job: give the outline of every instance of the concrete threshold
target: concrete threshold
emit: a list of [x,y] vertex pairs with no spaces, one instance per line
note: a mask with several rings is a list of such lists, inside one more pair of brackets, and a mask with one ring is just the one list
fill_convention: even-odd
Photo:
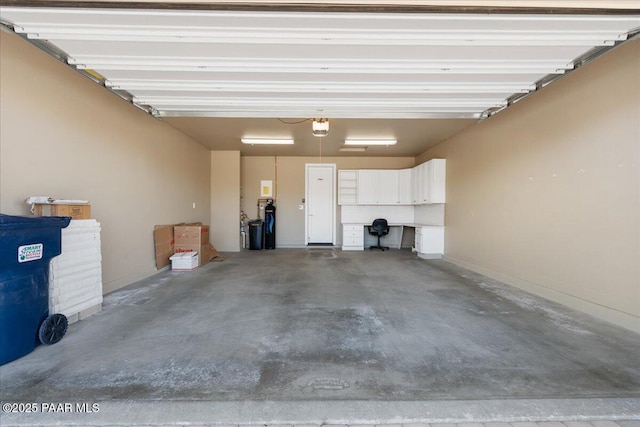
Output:
[[51,407],[47,404],[39,404],[41,410],[35,413],[2,413],[2,426],[39,426],[43,425],[88,426],[113,426],[228,425],[286,425],[367,424],[450,423],[529,422],[558,421],[640,420],[640,398],[590,398],[586,399],[533,399],[485,400],[417,401],[207,401],[116,401],[90,402],[88,406],[93,412],[77,412],[76,408],[65,410],[64,406]]

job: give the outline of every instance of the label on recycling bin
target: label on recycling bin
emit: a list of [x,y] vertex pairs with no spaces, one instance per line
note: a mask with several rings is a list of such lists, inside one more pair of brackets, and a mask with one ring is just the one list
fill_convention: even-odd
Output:
[[18,248],[18,262],[20,263],[38,260],[43,257],[43,243],[38,243],[36,244],[32,244],[20,246]]

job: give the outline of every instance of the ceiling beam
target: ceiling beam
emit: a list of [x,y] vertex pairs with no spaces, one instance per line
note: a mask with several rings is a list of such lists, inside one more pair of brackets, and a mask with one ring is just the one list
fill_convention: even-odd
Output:
[[291,11],[314,12],[359,12],[382,13],[458,13],[481,14],[547,14],[556,15],[569,14],[600,15],[613,14],[618,15],[637,14],[640,8],[637,2],[624,0],[612,1],[577,2],[573,1],[539,2],[531,1],[501,1],[487,2],[482,6],[474,5],[469,2],[440,1],[429,4],[423,2],[401,1],[384,3],[378,2],[306,1],[308,2],[272,1],[185,1],[129,1],[117,0],[113,1],[69,0],[2,0],[2,6],[9,7],[84,8],[121,9],[138,9],[193,10],[204,11],[209,10],[232,11]]

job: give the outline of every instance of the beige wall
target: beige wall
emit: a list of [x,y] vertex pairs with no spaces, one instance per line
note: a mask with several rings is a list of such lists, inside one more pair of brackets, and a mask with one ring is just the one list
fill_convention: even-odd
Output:
[[[305,197],[305,163],[319,163],[336,164],[336,169],[400,169],[414,166],[414,157],[323,157],[321,163],[317,157],[269,157],[248,156],[241,158],[241,177],[242,197],[241,202],[242,208],[252,219],[257,217],[257,202],[260,192],[260,180],[274,180],[274,196],[277,205],[276,228],[276,244],[280,247],[300,247],[305,245],[304,233],[305,229],[305,211],[297,209]],[[342,238],[340,224],[340,206],[337,206],[336,219],[337,243],[341,244]]]
[[240,250],[240,240],[239,236],[240,218],[240,151],[211,151],[211,234],[210,241],[218,251],[227,251],[236,252]]
[[436,157],[447,158],[446,256],[449,260],[640,332],[640,40],[623,46],[515,105],[497,116],[468,129],[417,158],[418,163]]
[[1,122],[0,145],[0,212],[10,214],[29,214],[24,201],[28,196],[41,195],[67,199],[88,199],[92,204],[92,214],[102,225],[103,280],[105,293],[155,273],[153,230],[154,224],[210,220],[210,152],[190,138],[132,106],[14,35],[0,31]]

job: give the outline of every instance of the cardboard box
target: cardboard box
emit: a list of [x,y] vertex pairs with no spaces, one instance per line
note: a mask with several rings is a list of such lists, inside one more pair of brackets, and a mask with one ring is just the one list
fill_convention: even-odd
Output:
[[198,252],[199,258],[199,266],[202,266],[207,263],[212,259],[218,256],[218,254],[214,247],[209,243],[203,245],[184,245],[174,244],[174,253],[179,254],[179,253]]
[[[209,243],[209,227],[200,223],[193,223],[189,224],[182,223],[178,224],[158,225],[154,226],[154,234],[156,267],[159,270],[167,266],[171,263],[170,258],[174,253],[183,253],[189,251],[196,251],[199,255],[199,264],[200,266],[208,262],[212,259],[218,256],[218,254],[214,247]],[[183,243],[185,242],[196,242],[194,243]],[[176,228],[177,230],[177,240],[176,237]]]
[[174,226],[174,241],[176,245],[194,245],[199,247],[209,243],[209,226],[200,224],[195,225],[193,224],[189,224],[183,225]]
[[172,270],[182,271],[189,270],[193,270],[199,266],[199,257],[198,253],[194,251],[179,253],[174,254],[170,258],[172,266]]
[[74,219],[91,219],[91,204],[34,204],[34,214],[37,216],[68,216]]
[[156,260],[156,266],[158,270],[170,265],[170,258],[174,253],[174,239],[173,232],[174,224],[170,225],[156,225],[154,228],[155,256]]

